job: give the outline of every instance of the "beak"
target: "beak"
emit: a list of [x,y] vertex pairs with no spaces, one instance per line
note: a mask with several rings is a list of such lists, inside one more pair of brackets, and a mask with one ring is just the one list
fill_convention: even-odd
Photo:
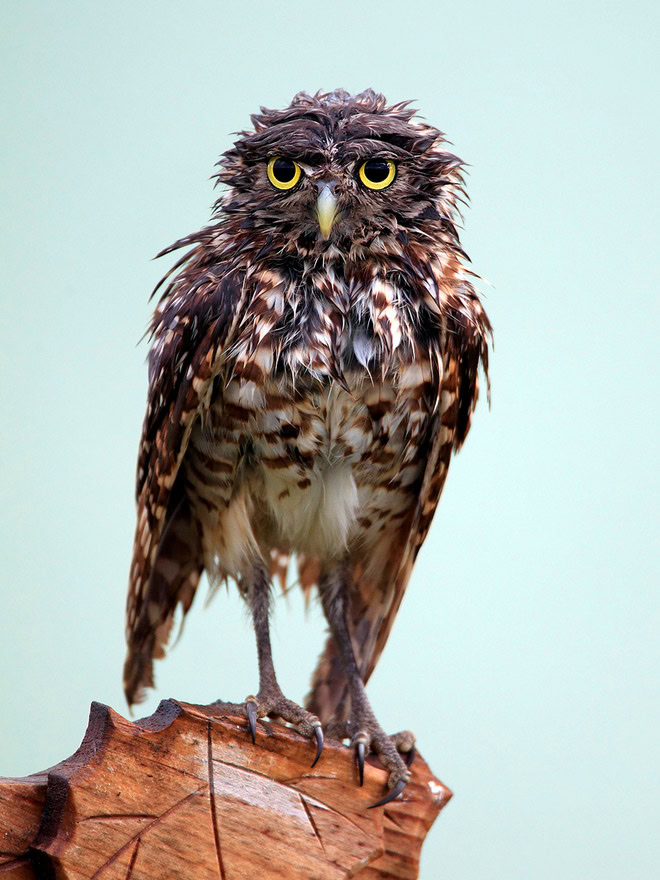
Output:
[[321,190],[317,202],[317,213],[321,234],[324,239],[329,239],[333,225],[337,215],[337,201],[330,185],[325,184]]

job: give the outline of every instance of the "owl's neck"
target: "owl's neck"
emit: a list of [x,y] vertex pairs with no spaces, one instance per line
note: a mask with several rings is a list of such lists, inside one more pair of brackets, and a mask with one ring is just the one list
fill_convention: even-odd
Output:
[[444,323],[421,302],[401,273],[385,271],[376,265],[354,267],[350,263],[330,263],[296,272],[291,266],[253,269],[247,272],[245,306],[231,349],[237,354],[236,368],[240,373],[253,362],[262,373],[312,376],[321,379],[340,379],[345,374],[364,371],[370,375],[395,373],[403,364],[428,359],[432,351],[439,352],[445,333]]
[[333,238],[324,241],[317,229],[308,231],[283,223],[272,226],[256,213],[225,213],[227,206],[223,203],[216,225],[206,229],[207,242],[223,257],[247,269],[280,266],[304,276],[326,267],[350,275],[362,270],[382,272],[399,271],[417,277],[424,274],[429,263],[442,263],[442,255],[464,257],[455,227],[448,218],[436,212],[404,227],[392,216],[378,228],[357,228],[352,236],[333,232]]

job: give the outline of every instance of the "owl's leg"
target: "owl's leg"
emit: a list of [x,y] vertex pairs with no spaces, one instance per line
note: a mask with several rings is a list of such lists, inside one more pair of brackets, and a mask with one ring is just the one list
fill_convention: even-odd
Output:
[[345,669],[351,702],[351,717],[345,729],[352,738],[351,745],[355,748],[362,782],[365,753],[372,751],[377,753],[382,764],[389,771],[388,786],[390,792],[384,799],[371,806],[382,806],[397,797],[403,790],[410,778],[408,767],[399,753],[398,747],[413,753],[414,737],[410,732],[398,733],[394,738],[387,735],[380,726],[370,705],[354,653],[349,630],[349,596],[347,578],[343,567],[338,567],[320,583],[320,592],[323,609]]
[[256,719],[268,716],[277,716],[292,724],[300,733],[315,740],[317,749],[313,767],[322,754],[324,739],[321,723],[315,715],[285,697],[278,684],[273,661],[269,630],[269,619],[271,592],[269,576],[265,566],[260,564],[255,566],[247,577],[243,579],[240,586],[241,592],[250,607],[257,644],[259,676],[259,689],[256,696],[251,695],[246,698],[244,708],[247,715],[253,743],[256,738]]

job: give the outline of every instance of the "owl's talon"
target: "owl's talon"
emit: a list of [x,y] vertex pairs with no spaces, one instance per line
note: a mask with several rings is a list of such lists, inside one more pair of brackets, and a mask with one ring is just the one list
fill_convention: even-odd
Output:
[[351,746],[356,748],[356,756],[359,773],[359,783],[361,787],[364,782],[364,772],[365,756],[367,752],[367,747],[370,738],[368,731],[361,729],[353,735]]
[[359,774],[360,786],[362,786],[364,782],[364,774],[365,752],[365,746],[364,742],[358,742],[356,749]]
[[387,804],[399,796],[407,784],[408,780],[404,778],[399,780],[395,787],[384,798],[368,807],[368,809],[376,808]]
[[256,727],[258,703],[253,699],[248,699],[245,703],[245,708],[247,716],[249,728],[253,744],[256,744]]
[[410,768],[415,758],[416,754],[416,749],[414,745],[406,754],[404,760],[407,768]]
[[316,764],[320,758],[323,750],[324,742],[324,736],[322,728],[320,724],[314,728],[314,735],[316,739],[317,747],[316,755],[313,762],[311,766],[313,768]]

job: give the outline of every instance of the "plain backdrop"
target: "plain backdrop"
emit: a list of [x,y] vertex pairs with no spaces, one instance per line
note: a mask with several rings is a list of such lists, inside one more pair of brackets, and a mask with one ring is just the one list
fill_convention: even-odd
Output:
[[[659,822],[658,384],[658,10],[653,2],[309,2],[26,2],[2,5],[1,57],[1,449],[0,773],[19,776],[49,766],[76,750],[92,698],[127,712],[121,689],[124,600],[134,526],[134,467],[146,393],[145,343],[138,344],[150,316],[148,294],[170,263],[150,260],[163,246],[208,222],[213,164],[258,106],[281,107],[299,90],[375,87],[393,101],[414,98],[425,118],[445,131],[470,168],[464,243],[479,275],[495,330],[492,410],[482,400],[466,447],[454,461],[437,516],[369,692],[379,719],[388,730],[412,727],[427,761],[456,794],[427,839],[422,880],[585,880],[645,880],[660,875]],[[157,668],[158,686],[143,711],[169,696],[200,702],[242,698],[257,686],[253,634],[234,591],[220,592],[205,611],[203,587],[178,645]],[[322,614],[293,591],[278,600],[274,623],[276,664],[287,695],[301,700],[323,639]]]

